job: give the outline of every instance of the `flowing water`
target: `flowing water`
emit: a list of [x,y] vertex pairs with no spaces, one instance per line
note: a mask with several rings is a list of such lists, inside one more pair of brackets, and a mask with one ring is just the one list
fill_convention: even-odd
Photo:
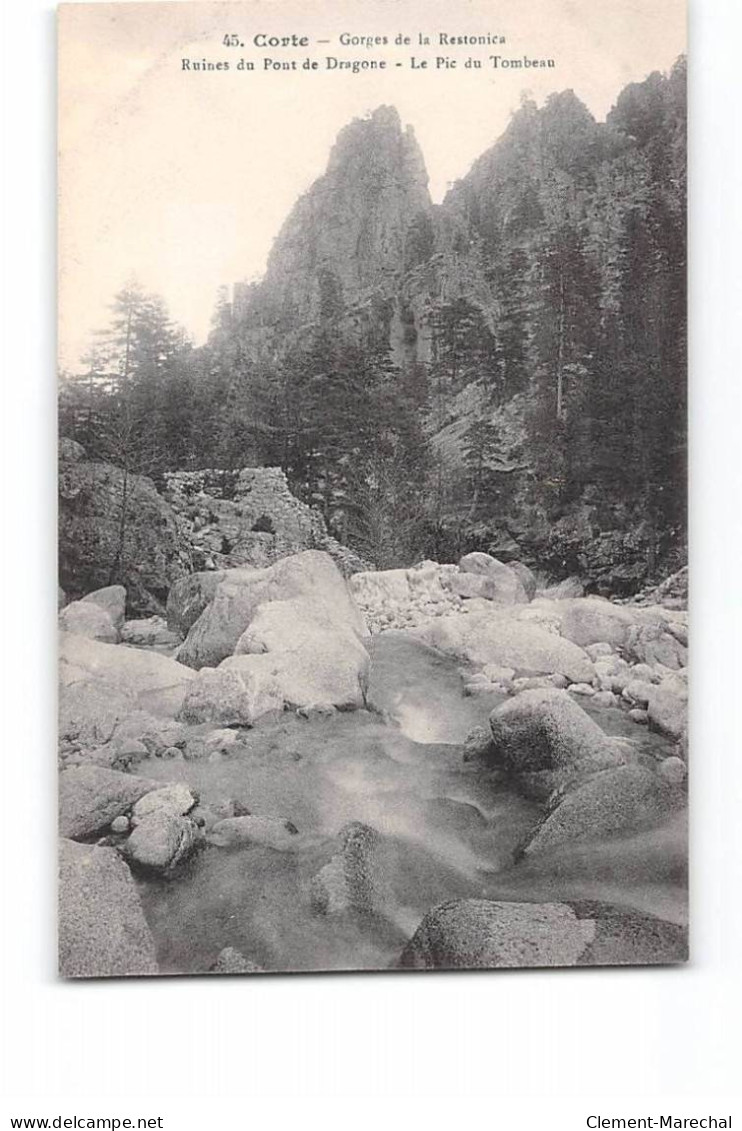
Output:
[[[425,913],[438,902],[465,897],[524,899],[597,898],[651,912],[673,922],[685,921],[685,828],[681,818],[650,833],[587,847],[572,846],[543,860],[512,865],[512,852],[538,819],[541,808],[513,792],[499,777],[461,759],[461,744],[472,726],[483,723],[503,697],[495,694],[464,698],[457,664],[405,634],[389,632],[374,638],[369,710],[303,720],[290,713],[247,731],[235,755],[215,761],[150,761],[147,776],[186,781],[207,805],[232,798],[255,814],[286,816],[300,831],[290,852],[251,845],[232,849],[207,846],[171,881],[139,881],[146,914],[154,933],[162,972],[206,971],[224,946],[233,946],[268,970],[383,969],[394,963]],[[376,894],[373,912],[323,916],[312,911],[309,896],[310,881],[338,850],[337,833],[347,821],[363,821],[383,835],[374,863]],[[667,751],[662,741],[635,726],[620,711],[592,711],[604,729]]]

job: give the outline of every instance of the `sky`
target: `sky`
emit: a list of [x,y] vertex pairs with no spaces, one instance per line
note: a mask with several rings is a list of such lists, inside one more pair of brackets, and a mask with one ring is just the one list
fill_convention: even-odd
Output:
[[[171,314],[200,343],[206,337],[219,285],[261,276],[273,241],[296,199],[323,173],[334,139],[343,125],[383,104],[395,104],[405,125],[412,124],[425,158],[435,202],[503,132],[524,91],[541,103],[552,92],[571,88],[601,121],[623,87],[655,70],[667,71],[685,48],[685,0],[456,0],[255,0],[207,3],[185,2],[63,4],[59,10],[59,356],[62,367],[77,368],[94,332],[106,324],[112,297],[130,277],[164,298]],[[454,36],[505,35],[507,43],[494,47],[445,47],[436,43],[440,31]],[[340,59],[387,59],[389,69],[362,73],[324,69],[327,55]],[[493,53],[509,58],[554,58],[554,69],[493,70],[488,57]],[[309,37],[306,48],[259,48],[252,42],[257,35]],[[229,72],[184,72],[182,59],[231,62]],[[389,46],[339,46],[341,33],[361,37],[388,36]],[[430,36],[432,46],[393,44],[398,33],[416,40],[419,33]],[[282,63],[296,59],[300,70],[264,70],[266,56]],[[436,55],[456,60],[456,68],[434,68]],[[256,62],[255,72],[236,70],[240,57]],[[222,38],[233,33],[244,47],[223,47]],[[410,70],[410,57],[429,61],[428,69]],[[482,69],[464,69],[468,55],[482,60]],[[300,69],[306,57],[319,62],[317,72]]]

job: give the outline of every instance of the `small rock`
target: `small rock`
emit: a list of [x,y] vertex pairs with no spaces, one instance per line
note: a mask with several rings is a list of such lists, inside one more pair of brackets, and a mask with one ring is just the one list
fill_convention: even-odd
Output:
[[592,660],[596,661],[603,657],[613,654],[613,648],[611,644],[606,641],[596,643],[586,646],[585,650]]
[[477,726],[467,733],[463,748],[463,758],[465,762],[478,760],[489,756],[493,753],[492,748],[492,736],[489,727]]
[[110,827],[112,833],[120,834],[124,834],[128,832],[130,827],[130,823],[129,818],[125,815],[120,815],[113,820]]
[[180,816],[186,814],[195,806],[197,799],[186,784],[177,782],[146,793],[133,807],[133,816],[138,822],[154,812],[165,812]]
[[595,695],[595,688],[588,684],[584,683],[576,683],[570,685],[568,690],[572,693],[584,696],[591,697]]
[[298,847],[296,839],[298,831],[292,823],[284,818],[250,815],[230,817],[214,824],[208,835],[209,843],[218,847],[233,847],[245,845],[260,845],[280,851],[294,850]]
[[240,951],[232,947],[225,947],[219,954],[215,962],[210,968],[211,973],[227,975],[231,974],[264,973],[263,968],[245,957]]
[[194,823],[186,817],[174,814],[163,808],[145,815],[123,846],[122,850],[126,858],[143,869],[161,874],[168,874],[189,857],[196,847],[198,840],[198,830]]
[[670,756],[662,761],[659,766],[658,772],[665,780],[673,784],[680,784],[685,780],[687,773],[687,768],[685,763],[680,757],[674,756]]
[[602,690],[595,693],[592,700],[593,704],[605,708],[618,708],[620,701],[614,693],[608,690]]
[[647,725],[649,721],[648,711],[640,708],[634,708],[628,711],[628,717],[630,718],[636,723],[640,725]]
[[515,670],[511,668],[494,664],[487,664],[483,669],[482,674],[492,683],[506,684],[515,678]]

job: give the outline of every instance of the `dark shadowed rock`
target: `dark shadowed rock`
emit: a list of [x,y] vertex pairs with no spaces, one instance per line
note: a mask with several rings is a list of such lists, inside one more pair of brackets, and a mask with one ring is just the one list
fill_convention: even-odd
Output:
[[[59,581],[68,594],[75,597],[109,585],[112,580],[121,581],[127,590],[130,613],[147,614],[160,611],[172,582],[190,569],[190,551],[179,531],[173,512],[147,477],[129,474],[125,482],[125,471],[108,463],[87,461],[66,444],[60,446],[59,491]],[[124,500],[126,507],[122,524]]]
[[128,868],[114,849],[80,845],[68,840],[60,840],[59,852],[59,970],[64,977],[95,977],[154,974],[158,972],[154,943],[143,914],[138,895]]

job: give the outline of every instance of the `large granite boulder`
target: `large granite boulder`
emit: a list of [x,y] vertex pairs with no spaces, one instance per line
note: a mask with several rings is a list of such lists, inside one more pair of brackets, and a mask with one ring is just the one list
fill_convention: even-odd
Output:
[[62,839],[59,846],[59,971],[65,977],[97,977],[154,974],[158,972],[154,942],[144,916],[137,892],[128,867],[114,849],[86,846]]
[[535,799],[545,799],[557,788],[571,784],[596,771],[620,765],[625,761],[626,753],[620,743],[606,735],[597,724],[567,692],[556,689],[537,689],[523,691],[494,710],[490,716],[491,742],[481,747],[479,758],[489,767],[503,770],[512,776],[520,790]]
[[69,596],[76,597],[110,585],[111,581],[121,582],[126,587],[130,614],[145,614],[160,611],[172,582],[191,568],[189,547],[179,531],[175,516],[150,479],[129,473],[109,463],[90,461],[82,457],[80,446],[62,442],[60,446],[59,484],[59,582]]
[[594,923],[589,920],[580,920],[572,909],[564,903],[523,903],[468,899],[441,904],[428,912],[402,954],[399,966],[410,969],[463,969],[574,966],[594,937]]
[[119,632],[106,609],[95,604],[82,601],[74,601],[64,607],[60,612],[58,618],[58,626],[61,631],[85,637],[92,640],[115,645],[120,640]]
[[520,675],[561,674],[570,682],[591,682],[595,675],[594,665],[585,652],[575,644],[535,624],[519,620],[505,612],[494,608],[490,611],[457,614],[440,618],[416,630],[416,634],[433,646],[450,655],[481,666],[492,664],[513,669]]
[[685,805],[685,792],[681,785],[669,781],[663,776],[639,764],[627,764],[598,773],[562,796],[556,796],[542,821],[530,835],[518,855],[533,856],[569,843],[602,841],[611,836],[623,835],[655,827]]
[[143,710],[155,715],[174,716],[182,705],[187,687],[195,675],[192,670],[163,655],[123,646],[103,643],[70,633],[62,633],[59,646],[60,708],[62,735],[75,729],[85,729],[88,704],[104,702],[108,695],[125,717],[124,701],[128,701],[130,710]]
[[461,593],[462,596],[482,596],[498,604],[509,605],[526,603],[529,599],[522,581],[517,572],[487,553],[473,552],[464,556],[459,562],[460,575],[472,575],[485,579],[488,584],[481,593]]
[[250,666],[244,665],[235,669],[224,666],[218,669],[202,668],[190,683],[178,719],[190,724],[211,723],[218,727],[251,726],[258,717],[272,710],[283,711],[284,701],[277,679],[264,663]]
[[270,710],[288,708],[333,707],[343,710],[358,709],[364,707],[370,664],[369,655],[359,640],[333,630],[317,629],[312,642],[303,644],[294,650],[232,656],[223,661],[217,670],[239,674],[248,686],[256,688],[254,705],[251,709],[253,719]]
[[602,642],[606,642],[618,648],[624,644],[633,622],[631,614],[624,607],[613,605],[609,601],[592,598],[579,598],[564,603],[561,621],[561,634],[567,639],[584,648]]
[[215,596],[193,625],[178,653],[179,661],[192,667],[215,666],[234,653],[241,636],[252,622],[261,606],[268,602],[301,599],[311,609],[314,619],[327,627],[342,627],[363,636],[366,631],[362,617],[349,592],[346,582],[329,555],[320,551],[311,550],[282,560],[263,570],[229,570],[217,586]]
[[59,776],[59,835],[71,839],[86,839],[107,831],[112,821],[129,810],[134,804],[151,791],[158,789],[159,783],[150,779],[120,772],[96,765],[85,765],[64,770]]
[[411,969],[433,969],[626,965],[682,963],[688,956],[686,928],[630,909],[593,901],[568,901],[557,903],[525,903],[464,899],[439,905],[428,912],[400,957],[399,967]]

